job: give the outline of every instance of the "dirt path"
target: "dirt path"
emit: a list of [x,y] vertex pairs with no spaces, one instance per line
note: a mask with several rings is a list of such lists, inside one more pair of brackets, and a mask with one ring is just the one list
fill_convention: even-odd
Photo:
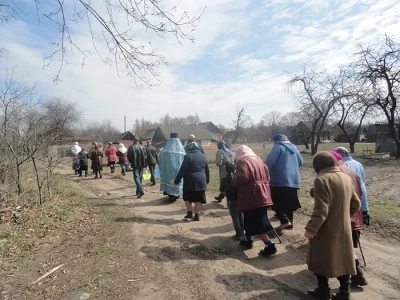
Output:
[[[106,212],[111,214],[110,232],[95,230],[89,235],[79,237],[79,232],[69,238],[76,242],[68,242],[69,248],[65,248],[62,243],[56,243],[50,247],[48,253],[53,259],[53,264],[67,262],[64,272],[44,284],[51,286],[55,294],[63,296],[53,299],[79,299],[79,295],[86,292],[92,295],[90,299],[286,299],[307,299],[304,292],[315,286],[315,278],[305,265],[306,253],[306,243],[303,237],[304,217],[296,216],[297,222],[293,231],[285,231],[282,237],[283,244],[277,245],[278,253],[270,258],[259,257],[258,252],[263,246],[261,241],[257,240],[253,249],[244,251],[237,243],[230,238],[233,234],[231,222],[225,201],[223,205],[212,202],[206,205],[200,222],[184,221],[183,217],[185,213],[181,199],[170,205],[158,190],[158,184],[154,187],[146,187],[145,196],[139,200],[132,196],[135,191],[130,173],[125,177],[108,173],[102,179],[95,180],[90,177],[79,179],[75,176],[66,176],[95,198],[103,199],[99,205]],[[400,299],[400,267],[400,245],[398,241],[374,240],[372,236],[362,236],[362,243],[367,262],[365,272],[370,284],[363,289],[352,289],[352,299]],[[40,265],[41,260],[39,256],[36,261],[27,263],[28,279],[35,278],[35,265]],[[40,287],[29,290],[33,299],[51,299],[46,297],[40,298]],[[85,239],[85,250],[78,246],[80,239]],[[16,299],[16,290],[4,299]],[[334,288],[339,287],[335,279],[330,281]],[[101,240],[101,248],[87,245],[97,244]],[[48,295],[50,286],[43,294]],[[214,195],[208,195],[209,200]],[[276,226],[276,220],[272,220]]]

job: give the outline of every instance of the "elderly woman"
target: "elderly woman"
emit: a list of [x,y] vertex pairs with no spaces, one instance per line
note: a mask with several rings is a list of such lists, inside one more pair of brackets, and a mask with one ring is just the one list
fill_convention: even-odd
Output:
[[[361,200],[363,195],[361,180],[357,173],[350,168],[344,164],[342,155],[334,151],[329,152],[335,157],[337,165],[341,171],[351,177],[357,195]],[[352,233],[353,247],[358,249],[358,241],[360,237],[360,230],[364,229],[363,212],[361,207],[357,212],[351,219]],[[351,276],[351,286],[364,286],[368,284],[360,265],[357,255],[354,253],[357,274],[355,276]]]
[[[226,177],[227,173],[225,167],[227,162],[232,163],[233,163],[234,157],[234,153],[227,144],[223,141],[219,141],[217,144],[218,150],[216,154],[216,164],[219,169],[219,173],[220,185],[222,180],[222,179]],[[213,197],[220,203],[225,196],[224,192],[219,192],[221,193],[217,197]]]
[[330,289],[328,279],[336,277],[340,283],[340,288],[338,294],[332,295],[332,299],[350,299],[350,275],[356,275],[356,268],[353,256],[352,244],[351,223],[349,216],[353,216],[360,208],[360,201],[355,191],[351,178],[340,171],[336,164],[334,156],[325,150],[315,155],[313,159],[313,166],[317,176],[314,182],[314,208],[311,217],[306,226],[304,235],[309,241],[309,245],[307,261],[308,267],[317,277],[318,285],[314,290],[308,291],[308,294],[319,299],[330,299]]
[[116,154],[118,158],[118,162],[121,168],[121,173],[124,177],[126,174],[128,164],[127,151],[128,150],[123,143],[121,143],[118,145],[118,149]]
[[[183,199],[185,203],[187,214],[184,218],[193,218],[193,221],[199,221],[199,214],[202,209],[202,204],[206,204],[206,197],[205,192],[207,188],[207,184],[209,183],[209,169],[207,159],[205,155],[201,153],[199,145],[195,142],[191,142],[188,147],[188,151],[184,158],[183,162],[174,182],[177,186],[183,178]],[[192,203],[195,203],[195,213],[194,218],[192,211]]]
[[245,239],[240,241],[241,245],[251,249],[253,246],[252,236],[258,235],[265,245],[264,249],[260,251],[260,255],[266,256],[270,256],[278,252],[275,246],[266,233],[273,229],[267,217],[267,208],[273,205],[270,194],[269,180],[270,180],[268,168],[258,156],[246,145],[241,145],[235,152],[237,161],[236,166],[236,172],[234,177],[231,182],[231,185],[237,188],[237,210],[244,213],[244,227],[246,236]]
[[369,209],[367,191],[365,182],[365,173],[363,165],[361,163],[354,159],[352,157],[347,149],[343,147],[338,147],[332,150],[340,154],[343,158],[343,160],[344,164],[357,173],[357,174],[360,178],[361,182],[362,193],[363,195],[361,201],[362,209],[364,217],[364,223],[369,226],[369,215],[368,213]]
[[79,162],[79,166],[80,166],[78,173],[80,178],[82,175],[82,171],[85,171],[85,177],[89,176],[88,175],[88,159],[89,157],[87,152],[86,151],[84,145],[83,147],[82,145],[81,150],[78,155]]
[[293,212],[301,207],[298,197],[298,191],[300,188],[300,177],[299,168],[303,163],[303,159],[296,146],[291,143],[284,134],[277,134],[273,136],[274,146],[264,162],[266,163],[270,172],[271,179],[270,183],[271,189],[271,193],[274,209],[281,224],[275,229],[293,229]]
[[92,168],[95,175],[94,179],[95,178],[102,178],[102,173],[101,175],[102,168],[102,164],[103,152],[99,150],[98,144],[96,142],[93,144],[94,146],[90,153],[90,158],[92,161]]
[[117,158],[117,154],[116,156],[117,150],[113,145],[112,142],[109,142],[107,148],[105,152],[105,154],[107,157],[108,165],[110,168],[111,173],[114,173],[115,171],[115,165]]

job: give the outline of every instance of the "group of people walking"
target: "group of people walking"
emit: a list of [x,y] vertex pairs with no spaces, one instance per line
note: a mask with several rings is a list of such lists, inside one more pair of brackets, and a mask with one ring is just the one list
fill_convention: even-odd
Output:
[[[314,208],[303,235],[310,241],[307,259],[308,268],[314,273],[317,279],[317,287],[307,293],[315,299],[350,299],[350,284],[363,287],[367,283],[354,250],[359,244],[360,230],[369,224],[368,205],[364,170],[361,164],[353,159],[346,148],[339,147],[330,152],[324,151],[317,153],[313,159],[313,167],[317,175],[310,193],[314,200]],[[267,234],[273,229],[277,231],[294,229],[294,212],[301,207],[298,197],[300,186],[300,168],[303,163],[303,159],[297,148],[282,134],[276,134],[273,138],[274,146],[264,161],[245,145],[241,145],[234,151],[223,141],[218,142],[218,150],[216,156],[216,164],[219,168],[220,194],[214,198],[219,202],[226,198],[235,234],[233,238],[239,241],[240,245],[249,249],[253,247],[253,237],[257,235],[264,244],[264,248],[259,251],[261,256],[270,256],[276,253],[277,249]],[[155,185],[154,168],[157,163],[160,169],[160,189],[173,202],[182,195],[186,210],[184,218],[199,222],[202,205],[206,203],[206,190],[211,178],[207,159],[202,148],[193,135],[189,136],[188,142],[184,148],[177,134],[172,133],[170,139],[158,154],[150,141],[146,149],[135,136],[131,146],[127,150],[121,143],[116,150],[110,142],[105,153],[113,173],[117,156],[121,167],[121,172],[125,175],[127,163],[131,165],[138,199],[144,195],[142,183],[143,169],[149,167],[151,175],[151,184]],[[90,154],[86,153],[83,146],[77,157],[91,158],[93,171],[101,177],[101,164],[98,159],[104,157],[96,144]],[[337,277],[340,283],[340,291],[331,297],[328,278]],[[273,228],[268,217],[268,208],[272,208],[280,222],[279,226]],[[85,174],[87,177],[87,164]]]

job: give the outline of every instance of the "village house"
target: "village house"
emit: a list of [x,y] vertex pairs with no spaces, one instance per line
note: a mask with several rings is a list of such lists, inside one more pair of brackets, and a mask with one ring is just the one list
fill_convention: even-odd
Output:
[[162,148],[170,139],[170,133],[177,133],[178,137],[181,141],[183,145],[187,144],[187,141],[190,134],[195,135],[196,141],[198,141],[205,150],[217,149],[216,142],[213,143],[213,138],[206,125],[204,124],[200,124],[196,125],[162,125],[158,127],[153,137],[152,142],[154,146],[158,148]]

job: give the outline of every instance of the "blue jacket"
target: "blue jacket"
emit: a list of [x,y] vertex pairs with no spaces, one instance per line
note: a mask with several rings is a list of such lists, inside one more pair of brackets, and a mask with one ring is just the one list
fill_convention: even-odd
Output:
[[351,169],[356,172],[359,177],[360,177],[362,193],[361,206],[362,204],[362,211],[365,212],[369,211],[367,193],[365,182],[365,173],[364,168],[361,163],[355,160],[350,156],[348,156],[343,158],[344,163]]
[[275,143],[275,144],[265,161],[265,164],[268,166],[270,174],[270,186],[300,188],[300,177],[299,168],[303,163],[303,159],[296,146],[288,141],[280,141]]
[[200,150],[193,150],[195,151],[188,152],[185,156],[179,171],[175,179],[174,184],[179,184],[183,177],[183,191],[205,191],[209,182],[209,169],[207,160],[206,155],[202,154]]

